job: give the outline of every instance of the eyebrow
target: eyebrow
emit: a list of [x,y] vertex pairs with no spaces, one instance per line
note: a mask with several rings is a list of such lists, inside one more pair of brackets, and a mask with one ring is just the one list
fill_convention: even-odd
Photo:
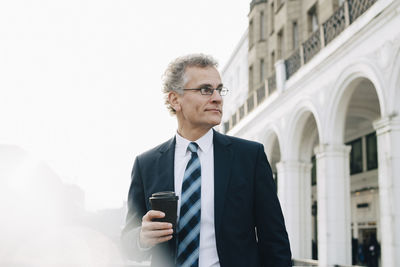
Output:
[[[196,87],[198,88],[207,87],[214,87],[210,84],[207,83],[203,84],[200,85]],[[223,84],[221,83],[216,87],[218,88],[223,87]]]

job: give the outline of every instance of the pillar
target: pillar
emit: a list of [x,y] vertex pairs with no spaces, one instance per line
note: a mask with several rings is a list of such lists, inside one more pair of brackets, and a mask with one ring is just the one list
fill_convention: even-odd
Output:
[[278,193],[282,206],[292,251],[292,257],[296,259],[311,259],[311,241],[312,237],[311,212],[311,164],[297,161],[284,161],[277,163],[278,179]]
[[391,267],[400,266],[400,116],[394,117],[386,117],[378,121],[374,122],[374,128],[376,129],[378,154],[378,175],[380,206],[381,252],[381,258],[382,266],[386,266]]
[[321,144],[315,148],[317,164],[317,174],[318,206],[317,210],[318,232],[318,256],[319,266],[333,266],[336,264],[347,265],[351,265],[351,234],[350,199],[350,184],[349,157],[350,147],[343,145],[335,145]]

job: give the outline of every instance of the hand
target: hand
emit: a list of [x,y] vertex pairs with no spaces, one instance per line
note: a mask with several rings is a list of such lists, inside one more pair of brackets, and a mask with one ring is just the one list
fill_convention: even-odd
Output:
[[142,221],[142,225],[140,233],[140,239],[139,239],[141,247],[151,247],[155,245],[172,239],[173,230],[171,223],[163,222],[154,222],[153,220],[156,218],[164,218],[165,214],[160,211],[150,210],[143,216]]

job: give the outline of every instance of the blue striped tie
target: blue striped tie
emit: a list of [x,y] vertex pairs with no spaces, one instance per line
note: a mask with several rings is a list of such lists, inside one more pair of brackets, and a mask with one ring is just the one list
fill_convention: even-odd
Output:
[[182,186],[180,217],[178,224],[178,241],[177,264],[178,267],[197,267],[199,260],[200,223],[201,213],[201,170],[200,161],[197,153],[198,145],[192,141],[187,148],[191,151],[191,158],[188,163],[185,171]]

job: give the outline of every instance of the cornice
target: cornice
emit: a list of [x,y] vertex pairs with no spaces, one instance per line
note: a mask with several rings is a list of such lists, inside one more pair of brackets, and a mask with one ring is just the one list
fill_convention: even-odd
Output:
[[255,6],[261,3],[266,3],[269,1],[265,0],[252,0],[250,4],[250,13],[254,7]]

